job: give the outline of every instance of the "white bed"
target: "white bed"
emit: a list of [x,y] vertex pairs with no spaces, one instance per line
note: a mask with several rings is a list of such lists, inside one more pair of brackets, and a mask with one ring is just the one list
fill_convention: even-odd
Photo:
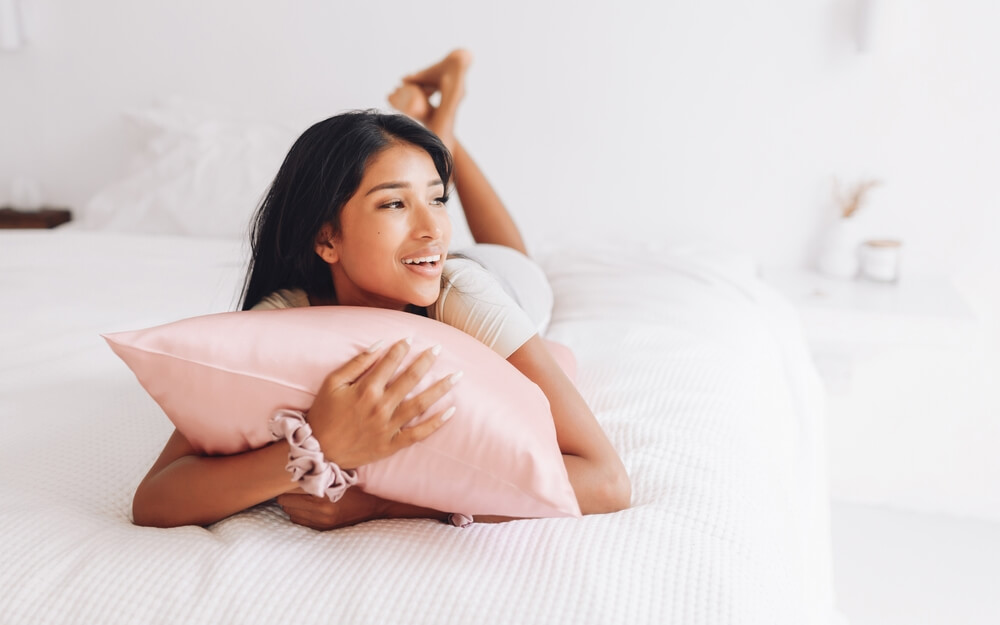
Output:
[[0,232],[0,427],[0,623],[547,623],[804,624],[841,622],[833,606],[821,387],[804,347],[793,310],[758,280],[751,260],[693,248],[655,249],[633,246],[591,250],[553,249],[541,258],[555,290],[556,306],[549,336],[571,346],[579,361],[578,385],[625,462],[633,483],[633,507],[617,514],[454,528],[434,521],[379,521],[323,534],[292,524],[270,503],[204,528],[150,529],[130,524],[130,497],[173,427],[98,333],[139,328],[190,316],[234,308],[244,255],[236,240],[59,231]]

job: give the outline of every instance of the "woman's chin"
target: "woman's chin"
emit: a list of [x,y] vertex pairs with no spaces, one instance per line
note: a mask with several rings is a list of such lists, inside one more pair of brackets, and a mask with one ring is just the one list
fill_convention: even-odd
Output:
[[440,292],[438,291],[433,294],[422,295],[414,298],[411,304],[418,307],[425,308],[432,306],[438,299]]

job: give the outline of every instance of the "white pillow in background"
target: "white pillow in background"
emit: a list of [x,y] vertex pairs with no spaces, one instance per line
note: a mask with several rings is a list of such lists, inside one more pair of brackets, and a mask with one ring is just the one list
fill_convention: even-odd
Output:
[[109,231],[246,238],[250,218],[277,172],[284,157],[301,130],[280,124],[255,121],[211,109],[206,105],[172,97],[163,105],[126,115],[148,134],[147,145],[132,173],[102,189],[84,206],[79,217],[80,228]]

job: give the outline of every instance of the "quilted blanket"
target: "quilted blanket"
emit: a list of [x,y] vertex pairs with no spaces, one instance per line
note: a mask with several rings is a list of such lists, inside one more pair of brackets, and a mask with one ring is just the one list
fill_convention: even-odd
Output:
[[638,246],[551,250],[542,259],[557,299],[549,336],[572,347],[579,363],[577,384],[619,452],[633,480],[633,506],[619,513],[572,519],[528,520],[457,528],[428,520],[384,520],[325,533],[294,525],[270,502],[207,527],[141,528],[130,523],[131,495],[173,428],[98,333],[146,327],[188,316],[233,309],[246,252],[231,241],[53,231],[0,234],[0,428],[0,623],[300,623],[530,623],[819,624],[840,620],[833,608],[821,388],[791,307],[757,279],[751,259],[696,247],[660,249]]

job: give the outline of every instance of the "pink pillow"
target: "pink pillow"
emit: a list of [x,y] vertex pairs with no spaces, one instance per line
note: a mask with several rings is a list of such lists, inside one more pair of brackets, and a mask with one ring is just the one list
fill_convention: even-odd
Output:
[[[223,313],[187,319],[148,329],[104,335],[111,348],[121,357],[183,435],[197,450],[210,454],[232,454],[271,443],[267,422],[278,408],[308,410],[325,375],[379,339],[392,342],[410,336],[414,343],[401,368],[407,366],[422,351],[438,343],[444,347],[430,371],[413,391],[421,391],[435,381],[461,369],[464,379],[425,414],[431,415],[453,404],[458,408],[453,419],[432,436],[389,457],[359,468],[360,487],[383,498],[450,512],[527,517],[581,516],[565,467],[547,400],[541,390],[508,362],[474,338],[446,324],[412,314],[381,309],[339,306]],[[566,364],[566,353],[558,359]]]

